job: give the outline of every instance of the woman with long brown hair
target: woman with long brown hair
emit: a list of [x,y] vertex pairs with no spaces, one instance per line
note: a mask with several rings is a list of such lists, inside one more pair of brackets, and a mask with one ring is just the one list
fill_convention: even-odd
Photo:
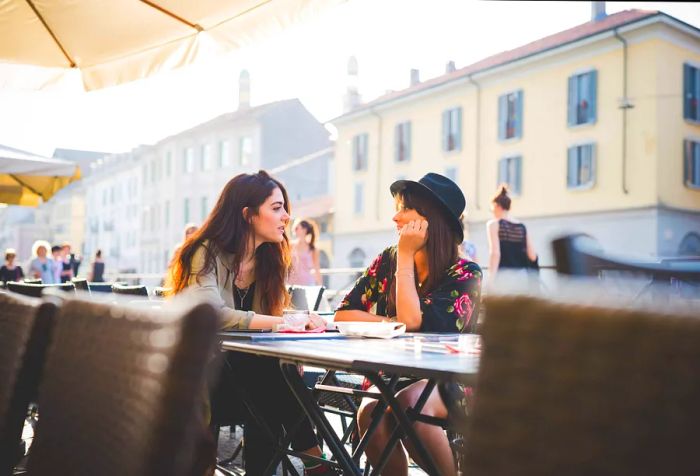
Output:
[[316,245],[316,239],[318,235],[318,227],[314,221],[308,218],[306,219],[296,219],[292,228],[296,236],[296,240],[292,243],[292,264],[288,281],[289,284],[294,285],[310,286],[322,284],[322,278],[320,272],[320,252]]
[[[392,321],[404,323],[408,331],[425,332],[473,332],[478,315],[481,281],[481,271],[478,265],[459,256],[459,248],[463,238],[462,214],[466,205],[464,195],[456,184],[442,175],[429,173],[418,181],[400,180],[391,185],[390,190],[394,197],[397,211],[393,218],[398,232],[398,243],[384,250],[357,281],[336,312],[335,321]],[[440,427],[417,423],[416,431],[437,464],[442,475],[455,475],[455,468],[448,440]],[[385,415],[370,441],[366,452],[371,463],[377,463],[393,430],[394,418]],[[426,385],[426,381],[406,381],[407,385],[396,396],[403,407],[413,406]],[[388,461],[383,474],[407,475],[408,463],[401,445],[397,445]],[[447,410],[438,393],[433,391],[421,413],[441,418],[447,417]],[[358,413],[358,425],[363,435],[371,421],[371,415],[377,403],[375,399],[364,399]],[[413,452],[412,446],[404,442],[404,446],[418,463],[423,464]]]
[[[183,292],[198,293],[220,308],[223,319],[221,328],[238,329],[270,329],[283,322],[281,315],[290,300],[285,283],[290,263],[290,252],[286,229],[291,214],[287,192],[282,184],[262,170],[257,173],[237,175],[226,184],[213,209],[201,227],[184,242],[175,255],[167,278],[171,294]],[[247,474],[262,474],[273,456],[277,439],[270,441],[244,409],[231,386],[239,386],[247,392],[271,430],[279,437],[301,419],[303,412],[282,376],[277,360],[229,352],[226,356],[220,381],[212,397],[212,417],[216,421],[219,414],[236,414],[246,418],[245,429],[246,452],[245,459]],[[294,450],[320,457],[321,452],[309,421],[305,419],[292,442]],[[312,317],[306,327],[325,325],[322,320]],[[308,474],[326,474],[320,470]]]

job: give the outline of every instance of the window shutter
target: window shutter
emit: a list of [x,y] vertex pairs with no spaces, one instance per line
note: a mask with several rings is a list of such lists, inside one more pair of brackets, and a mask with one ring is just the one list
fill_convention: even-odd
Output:
[[688,64],[684,64],[683,67],[684,86],[683,103],[684,119],[690,119],[690,102],[692,98],[692,84],[693,74],[691,66]]
[[523,91],[521,90],[517,92],[516,101],[516,108],[517,106],[516,115],[515,137],[520,138],[522,137],[523,113]]
[[520,195],[522,190],[521,191],[522,177],[522,157],[520,156],[515,159],[515,176],[513,181],[514,185],[514,190],[516,194]]
[[411,122],[406,122],[404,127],[405,135],[404,147],[405,153],[405,160],[408,161],[411,159],[411,150],[412,146],[411,139],[411,129],[412,125]]
[[571,76],[568,80],[568,125],[571,126],[576,125],[576,106],[578,101],[576,87],[576,76]]
[[368,134],[361,134],[361,148],[360,146],[361,153],[361,169],[366,170],[368,166]]
[[499,167],[496,187],[500,186],[500,184],[508,182],[508,178],[507,174],[508,170],[508,159],[500,159],[499,162]]
[[442,147],[443,151],[448,151],[448,147],[449,141],[448,139],[450,131],[449,130],[449,115],[451,111],[447,110],[442,112]]
[[567,166],[567,187],[571,188],[577,186],[577,179],[576,181],[577,173],[577,147],[571,147],[568,149]]
[[498,139],[503,141],[506,137],[507,108],[507,95],[501,95],[498,99]]
[[394,130],[394,158],[396,162],[401,160],[400,154],[401,144],[401,139],[402,141],[401,134],[402,130],[401,128],[401,124],[396,124]]
[[597,70],[589,72],[589,109],[588,122],[595,122],[597,119]]
[[358,136],[354,136],[352,140],[352,146],[351,157],[352,155],[351,167],[354,171],[358,169],[357,163],[358,149]]
[[460,107],[456,109],[456,123],[455,146],[455,150],[461,150],[462,143],[461,139],[462,135],[462,108]]
[[693,142],[686,139],[683,142],[683,185],[690,185],[690,173],[691,167],[690,165],[693,160]]

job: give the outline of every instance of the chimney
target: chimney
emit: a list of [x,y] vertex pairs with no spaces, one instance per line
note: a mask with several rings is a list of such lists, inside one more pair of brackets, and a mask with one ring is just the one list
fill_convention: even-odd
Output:
[[592,1],[591,4],[591,21],[594,22],[599,21],[603,19],[607,16],[606,11],[605,2],[601,1]]
[[250,76],[248,71],[244,69],[241,72],[239,76],[239,92],[238,109],[242,110],[250,108]]
[[451,60],[446,63],[445,72],[446,73],[451,73],[455,71],[456,69],[455,62]]
[[360,105],[361,101],[358,88],[358,72],[359,72],[357,59],[352,55],[348,60],[347,68],[346,87],[346,92],[343,99],[343,112],[349,112],[355,109]]
[[420,83],[419,70],[417,69],[411,69],[410,72],[410,86],[414,86]]

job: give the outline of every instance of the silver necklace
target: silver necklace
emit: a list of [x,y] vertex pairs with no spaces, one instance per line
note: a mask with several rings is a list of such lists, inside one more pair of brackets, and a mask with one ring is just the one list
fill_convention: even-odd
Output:
[[245,292],[241,293],[241,290],[237,287],[239,286],[234,285],[234,287],[238,296],[240,300],[240,304],[243,305],[243,303],[250,289],[250,285],[248,288],[245,288]]

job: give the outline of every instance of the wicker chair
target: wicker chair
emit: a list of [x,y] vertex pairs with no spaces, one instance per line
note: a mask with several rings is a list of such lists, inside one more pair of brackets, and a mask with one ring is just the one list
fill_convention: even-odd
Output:
[[27,414],[29,403],[35,398],[53,319],[57,308],[54,303],[41,301],[9,293],[0,293],[0,383],[0,459],[0,475],[9,475],[21,456],[19,451],[24,420]]
[[124,285],[115,283],[112,287],[112,291],[116,294],[128,295],[137,296],[148,297],[148,291],[146,285]]
[[465,475],[619,475],[700,474],[700,460],[696,457],[700,434],[700,319],[691,313],[658,311],[643,308],[597,307],[525,296],[487,297],[488,313],[484,323],[482,353],[473,410],[466,426]]
[[24,282],[7,282],[7,290],[10,291],[27,296],[34,297],[41,297],[45,289],[57,289],[68,292],[75,292],[75,286],[70,282],[58,284],[36,284]]
[[305,310],[316,311],[319,309],[325,288],[322,286],[304,286],[294,285],[289,287],[289,293],[291,294],[292,308]]
[[[76,298],[64,301],[58,316],[39,394],[40,413],[37,431],[28,462],[28,473],[34,475],[131,475],[195,475],[192,467],[208,434],[202,415],[206,365],[214,351],[218,318],[216,310],[208,304],[173,303],[168,309],[152,310],[91,302]],[[211,447],[210,464],[214,463],[213,441]]]
[[89,287],[87,279],[81,278],[72,278],[71,281],[75,287],[76,290],[88,291],[89,293]]

